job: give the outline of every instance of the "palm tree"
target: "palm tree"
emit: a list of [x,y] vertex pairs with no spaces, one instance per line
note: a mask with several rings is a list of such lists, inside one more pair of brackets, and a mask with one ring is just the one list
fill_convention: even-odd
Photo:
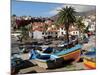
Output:
[[20,28],[21,30],[20,42],[23,42],[23,40],[27,40],[28,36],[28,30],[25,26]]
[[57,20],[58,24],[63,25],[64,25],[66,31],[65,40],[68,40],[69,43],[69,31],[68,33],[69,29],[69,26],[75,22],[76,20],[75,13],[76,13],[74,9],[71,7],[66,6],[66,7],[61,9],[60,11],[59,9],[58,16],[59,16]]
[[80,37],[83,32],[84,32],[85,28],[84,22],[83,24],[82,21],[83,20],[82,17],[78,17],[80,18],[77,18],[76,25],[78,27],[79,33],[79,39],[81,39],[81,37]]

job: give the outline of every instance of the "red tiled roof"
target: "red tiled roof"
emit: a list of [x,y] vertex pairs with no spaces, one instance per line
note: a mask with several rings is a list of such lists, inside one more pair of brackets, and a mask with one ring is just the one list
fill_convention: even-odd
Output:
[[79,29],[76,27],[71,28],[73,27],[71,27],[70,26],[69,31],[77,31]]
[[34,21],[33,26],[44,26],[45,24],[46,23],[39,22],[35,22]]

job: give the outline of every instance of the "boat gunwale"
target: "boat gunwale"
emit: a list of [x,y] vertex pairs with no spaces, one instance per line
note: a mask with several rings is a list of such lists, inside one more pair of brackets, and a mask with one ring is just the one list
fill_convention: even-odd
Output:
[[[59,52],[55,53],[54,54],[58,56],[60,56],[68,54],[81,49],[81,45],[79,43],[78,45],[75,46],[79,46],[80,45],[80,47],[75,49],[75,50],[70,51],[72,48],[76,48],[74,47],[73,47],[70,49],[66,49],[62,51],[61,50],[60,55]],[[68,50],[69,50],[69,52],[67,52]],[[62,52],[62,55],[61,53]],[[64,53],[63,54],[63,52],[64,52]],[[58,53],[58,54],[57,55],[57,53]]]

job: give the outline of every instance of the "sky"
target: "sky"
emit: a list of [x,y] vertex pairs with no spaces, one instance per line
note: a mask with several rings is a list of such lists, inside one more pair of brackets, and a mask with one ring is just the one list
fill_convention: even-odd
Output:
[[11,14],[13,15],[14,14],[18,16],[26,16],[41,17],[50,17],[55,15],[59,12],[56,10],[62,9],[60,8],[67,6],[65,5],[69,6],[74,7],[75,11],[79,12],[83,12],[96,9],[96,7],[95,6],[85,5],[80,5],[66,4],[52,3],[35,2],[27,1],[20,1],[12,0],[11,5]]

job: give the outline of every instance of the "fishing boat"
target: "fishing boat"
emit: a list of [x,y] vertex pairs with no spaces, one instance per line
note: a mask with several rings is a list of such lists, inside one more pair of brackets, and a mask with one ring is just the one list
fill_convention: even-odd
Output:
[[[69,48],[64,47],[66,46],[62,47],[52,48],[54,49],[50,48],[48,48],[44,51],[40,52],[42,51],[39,51],[40,55],[41,53],[44,54],[49,54],[58,56],[59,58],[63,58],[65,61],[68,60],[78,61],[80,58],[81,52],[80,48],[81,50],[81,45],[79,44],[75,44],[77,45],[71,46],[71,44]],[[52,53],[52,51],[53,51],[53,52]]]
[[[78,44],[78,40],[77,39],[71,40],[67,43],[66,41],[64,44],[64,45],[61,50],[53,50],[57,52],[54,52],[54,54],[62,58],[66,61],[68,60],[79,61],[81,53],[81,46],[82,48],[81,44]],[[59,49],[59,46],[58,47]]]
[[59,58],[58,56],[51,54],[40,53],[38,50],[31,50],[30,55],[31,53],[30,58],[30,60],[35,60],[35,62],[36,62],[38,66],[45,68],[53,68],[60,67],[62,65],[63,59],[64,58]]
[[73,42],[71,42],[66,45],[63,46],[65,47],[61,47],[61,49],[58,47],[57,46],[58,49],[53,48],[49,47],[46,49],[42,51],[36,50],[37,49],[32,50],[30,54],[31,54],[30,57],[30,59],[34,59],[36,62],[40,67],[49,68],[53,68],[61,66],[63,63],[63,61],[67,61],[71,60],[74,61],[78,61],[80,58],[81,52],[80,48],[81,50],[81,46],[82,45],[78,44],[73,45]]
[[96,52],[94,51],[90,51],[92,52],[87,52],[84,57],[83,62],[85,66],[89,69],[96,69]]
[[65,49],[58,51],[60,50],[55,50],[57,51],[53,53],[59,57],[63,58],[65,61],[68,60],[78,61],[80,58],[81,52],[80,48],[81,50],[81,46],[82,45],[78,44],[73,47],[67,49],[66,47]]

